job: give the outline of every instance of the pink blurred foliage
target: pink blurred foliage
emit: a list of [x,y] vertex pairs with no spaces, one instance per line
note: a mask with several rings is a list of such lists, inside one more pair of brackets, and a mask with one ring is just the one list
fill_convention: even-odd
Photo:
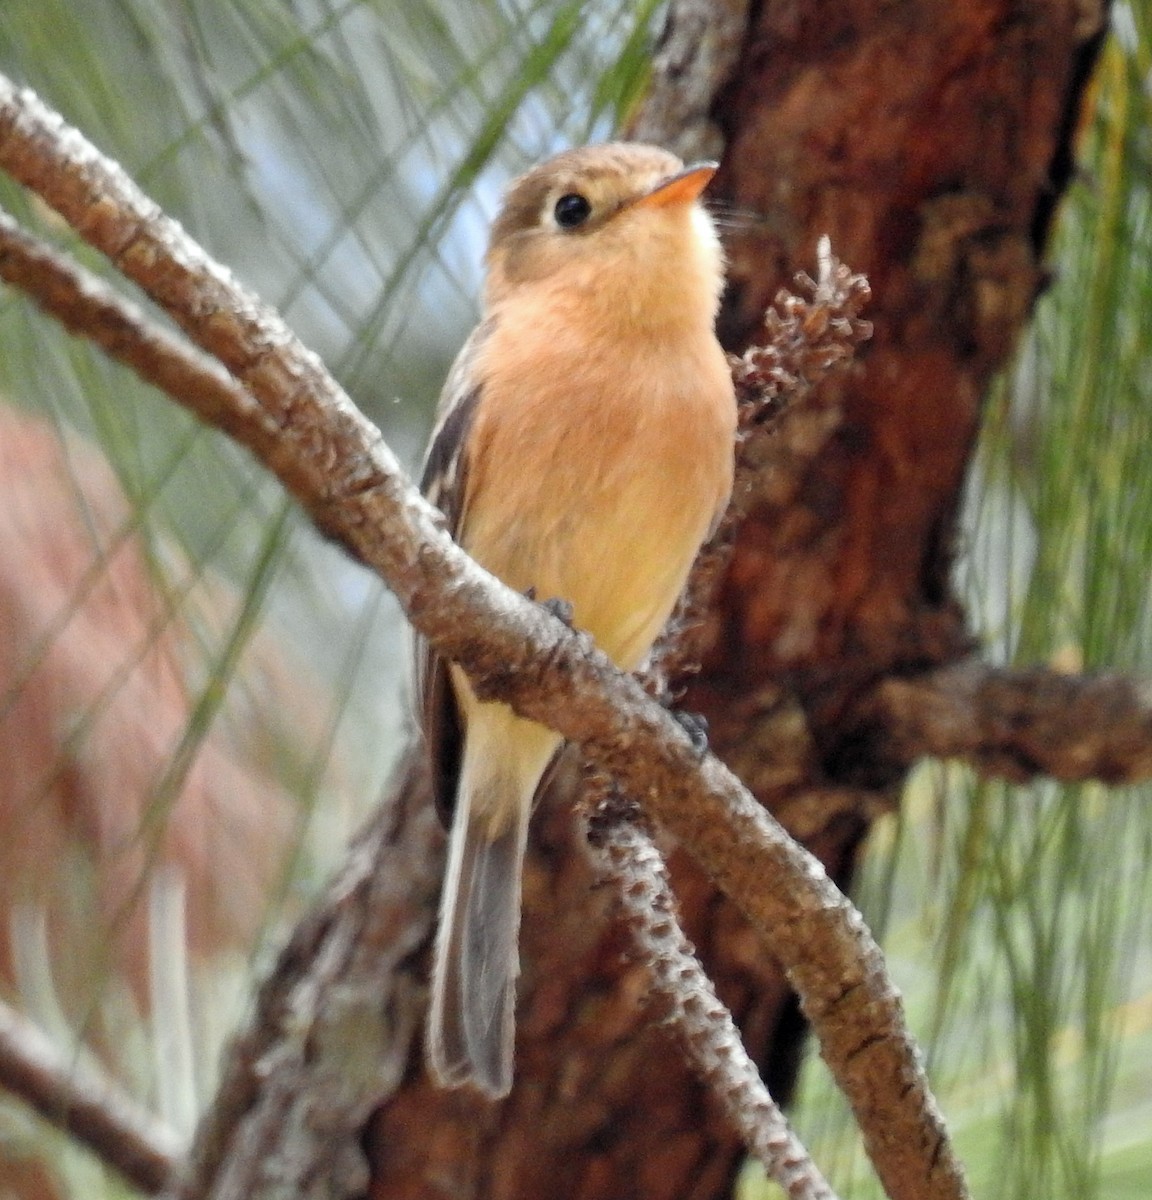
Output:
[[146,914],[150,879],[159,868],[176,872],[186,891],[188,948],[195,957],[247,946],[264,918],[266,897],[282,872],[293,829],[293,808],[267,762],[244,762],[216,723],[199,748],[169,811],[156,812],[154,790],[186,728],[192,703],[185,675],[191,636],[180,613],[170,616],[138,536],[127,527],[132,513],[115,476],[97,450],[43,420],[0,405],[0,990],[12,990],[11,914],[19,904],[46,914],[54,980],[62,996],[86,995],[115,975],[126,981],[142,1010],[148,1007]]

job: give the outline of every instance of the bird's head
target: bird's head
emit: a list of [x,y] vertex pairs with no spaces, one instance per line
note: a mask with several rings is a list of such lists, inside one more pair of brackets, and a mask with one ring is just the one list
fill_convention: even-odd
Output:
[[613,143],[565,151],[521,176],[510,186],[490,237],[486,299],[490,309],[516,293],[527,298],[570,294],[573,306],[592,306],[630,322],[713,321],[723,282],[723,255],[714,225],[698,198],[717,170],[713,162],[686,166],[674,154],[646,144]]

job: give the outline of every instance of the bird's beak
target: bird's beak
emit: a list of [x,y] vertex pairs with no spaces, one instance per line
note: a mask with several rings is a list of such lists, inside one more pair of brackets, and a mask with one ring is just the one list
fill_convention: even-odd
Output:
[[697,199],[714,176],[718,168],[718,162],[702,162],[690,166],[681,171],[662,180],[634,201],[634,205],[646,207],[663,207],[673,205],[691,203]]

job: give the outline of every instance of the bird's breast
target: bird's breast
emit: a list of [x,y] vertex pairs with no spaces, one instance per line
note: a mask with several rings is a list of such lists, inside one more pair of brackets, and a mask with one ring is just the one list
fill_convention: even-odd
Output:
[[498,341],[480,365],[485,390],[474,428],[462,544],[484,566],[517,590],[535,589],[538,598],[562,597],[573,605],[575,619],[621,667],[637,666],[669,615],[701,543],[728,499],[731,486],[736,410],[728,368],[711,332],[685,341],[658,342],[615,338],[566,346],[554,336],[542,343],[530,328],[503,353]]

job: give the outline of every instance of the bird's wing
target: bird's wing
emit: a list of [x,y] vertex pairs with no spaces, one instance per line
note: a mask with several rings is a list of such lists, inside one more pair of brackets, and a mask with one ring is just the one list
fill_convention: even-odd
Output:
[[[489,319],[477,327],[461,349],[444,384],[421,478],[421,492],[443,513],[449,533],[458,539],[464,515],[468,477],[468,437],[482,392],[474,369],[478,350],[489,335],[492,323]],[[444,825],[450,824],[462,754],[462,729],[446,663],[423,638],[418,638],[415,653],[417,710],[430,763],[433,797]]]

